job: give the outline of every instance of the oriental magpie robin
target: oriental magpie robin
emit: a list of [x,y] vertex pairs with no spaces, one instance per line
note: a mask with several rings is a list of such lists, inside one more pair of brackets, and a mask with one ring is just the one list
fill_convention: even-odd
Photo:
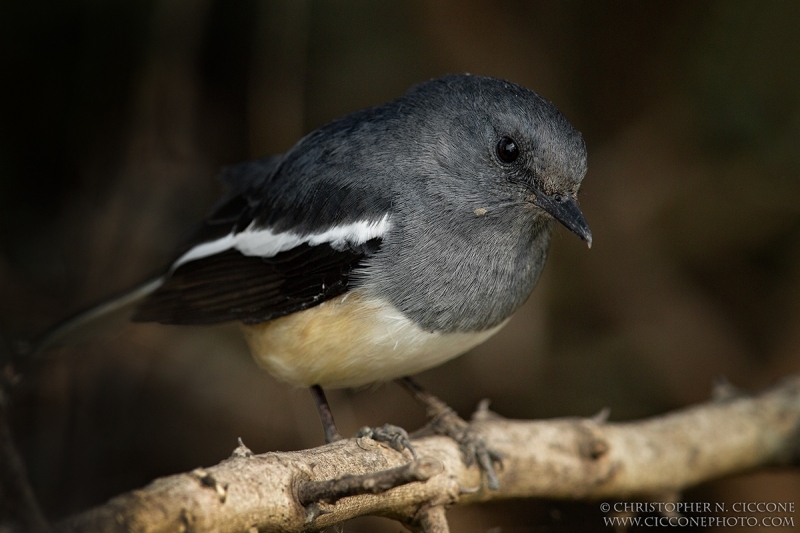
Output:
[[[463,353],[499,331],[532,292],[544,265],[555,220],[591,245],[592,235],[575,200],[587,167],[584,139],[551,103],[530,90],[501,79],[469,75],[451,75],[421,83],[395,101],[349,114],[310,133],[286,153],[228,167],[221,176],[229,191],[205,219],[163,275],[115,301],[106,303],[66,323],[45,339],[45,343],[98,316],[120,308],[134,308],[133,320],[172,324],[205,324],[240,321],[255,360],[274,376],[289,383],[312,388],[329,441],[340,438],[321,387],[353,387],[405,377],[429,369]],[[469,442],[464,422],[412,381],[402,383],[427,404],[430,413],[440,418],[438,427],[472,450],[489,475],[489,486],[498,484],[491,467],[493,455],[479,443]],[[402,448],[411,446],[403,429],[387,426],[369,433]]]

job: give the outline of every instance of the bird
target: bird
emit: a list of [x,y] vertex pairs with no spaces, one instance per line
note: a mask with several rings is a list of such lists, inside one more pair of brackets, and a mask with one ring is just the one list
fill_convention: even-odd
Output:
[[[466,422],[409,377],[459,356],[498,332],[531,294],[543,269],[556,221],[592,246],[592,235],[576,199],[588,166],[584,138],[550,101],[517,84],[493,77],[456,73],[420,83],[395,100],[345,115],[307,134],[285,153],[225,167],[219,176],[228,190],[179,250],[163,274],[144,283],[125,296],[85,312],[56,330],[59,334],[119,308],[133,308],[133,321],[178,325],[239,322],[256,363],[279,380],[311,389],[328,442],[341,439],[323,390],[355,387],[396,380],[426,405],[440,433],[452,436],[487,473],[491,489],[499,486],[492,465],[499,457],[468,433]],[[404,429],[389,425],[365,433],[398,449],[414,450]]]

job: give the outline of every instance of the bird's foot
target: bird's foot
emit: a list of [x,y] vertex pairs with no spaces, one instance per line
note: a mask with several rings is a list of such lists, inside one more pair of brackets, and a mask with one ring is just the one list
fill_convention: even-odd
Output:
[[495,466],[502,467],[502,458],[498,453],[490,449],[483,438],[475,433],[470,423],[461,418],[453,409],[446,407],[446,409],[434,416],[426,426],[414,434],[414,436],[437,435],[447,436],[458,443],[462,454],[464,463],[468,466],[477,464],[485,474],[488,488],[492,490],[498,490],[500,486]]
[[364,427],[357,433],[356,437],[368,437],[376,441],[385,443],[394,449],[401,453],[405,450],[409,451],[414,459],[417,460],[417,454],[410,441],[409,435],[403,428],[389,424],[376,428]]
[[422,387],[415,381],[410,378],[403,378],[397,381],[426,407],[430,422],[420,430],[413,433],[414,437],[424,436],[433,434],[449,437],[457,442],[462,452],[464,462],[468,467],[476,463],[486,475],[487,485],[491,490],[499,490],[499,481],[496,470],[495,465],[502,467],[502,459],[500,454],[488,448],[484,439],[473,431],[471,424],[462,419],[456,412],[445,403]]
[[[356,438],[363,437],[369,437],[378,442],[383,442],[399,452],[406,450],[410,452],[414,460],[418,458],[415,450],[411,444],[408,433],[404,429],[393,425],[387,424],[377,428],[364,427],[357,433]],[[343,439],[336,426],[328,403],[322,388],[318,385],[314,385],[310,389],[318,410],[325,434],[326,442],[332,443]]]

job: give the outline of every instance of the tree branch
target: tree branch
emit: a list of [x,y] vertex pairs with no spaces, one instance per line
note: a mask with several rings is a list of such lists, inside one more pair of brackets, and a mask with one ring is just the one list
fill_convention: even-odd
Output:
[[398,467],[362,475],[345,475],[335,479],[320,481],[303,481],[298,488],[298,499],[302,506],[306,506],[316,503],[334,504],[342,498],[364,494],[380,494],[398,486],[407,484],[416,481],[426,481],[431,477],[442,470],[441,464],[434,459],[416,460]]
[[[61,523],[57,530],[68,532],[98,531],[153,532],[182,530],[231,532],[319,530],[360,515],[380,515],[397,519],[421,532],[447,532],[444,509],[452,505],[507,498],[538,497],[573,499],[661,497],[711,479],[759,467],[797,464],[800,454],[800,377],[795,377],[756,397],[725,396],[712,402],[641,422],[607,423],[602,418],[537,421],[504,420],[481,409],[472,426],[503,459],[499,491],[486,489],[477,466],[464,466],[457,443],[441,436],[413,439],[425,475],[411,476],[408,472],[420,466],[406,452],[402,454],[367,438],[351,439],[304,451],[252,455],[241,445],[228,460],[207,469],[162,478]],[[380,494],[363,494],[364,480],[391,479],[401,484]]]

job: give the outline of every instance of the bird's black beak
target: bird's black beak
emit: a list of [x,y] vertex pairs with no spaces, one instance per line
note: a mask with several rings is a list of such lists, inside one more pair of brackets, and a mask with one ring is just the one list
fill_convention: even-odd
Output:
[[535,197],[534,204],[545,210],[572,232],[588,243],[587,244],[591,249],[592,241],[592,235],[587,223],[575,200],[572,196],[557,193],[548,195],[534,188]]

